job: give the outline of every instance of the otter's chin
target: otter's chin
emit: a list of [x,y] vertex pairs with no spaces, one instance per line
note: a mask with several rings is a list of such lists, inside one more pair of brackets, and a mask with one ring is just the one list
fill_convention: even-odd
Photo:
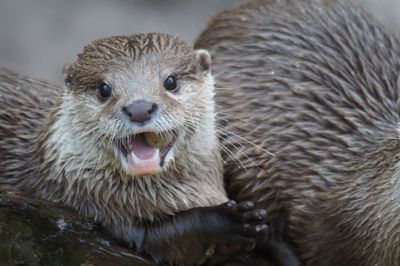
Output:
[[131,176],[149,176],[157,174],[161,172],[167,155],[175,143],[176,139],[173,135],[164,136],[158,135],[152,132],[143,132],[129,137],[128,141],[121,142],[120,148],[126,160],[126,173]]

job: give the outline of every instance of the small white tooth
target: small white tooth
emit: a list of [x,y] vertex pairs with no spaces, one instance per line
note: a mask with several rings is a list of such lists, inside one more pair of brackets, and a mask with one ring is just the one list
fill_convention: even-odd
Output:
[[135,154],[132,150],[131,154],[130,152],[133,162],[137,163],[141,161]]
[[152,158],[152,160],[158,160],[160,152],[160,149],[156,148],[156,150],[153,155]]

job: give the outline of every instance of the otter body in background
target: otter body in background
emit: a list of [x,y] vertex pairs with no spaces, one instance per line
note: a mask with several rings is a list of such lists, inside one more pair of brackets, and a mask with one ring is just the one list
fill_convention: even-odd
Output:
[[229,152],[224,154],[226,181],[229,197],[239,200],[252,200],[269,210],[269,217],[274,228],[288,237],[306,265],[398,265],[400,261],[400,112],[399,103],[400,41],[394,36],[389,34],[371,17],[348,1],[312,0],[261,0],[249,2],[217,15],[197,40],[195,47],[209,50],[212,55],[214,73],[216,77],[216,96],[219,126],[223,144]]
[[26,194],[66,205],[104,225],[115,236],[151,256],[156,262],[167,261],[174,264],[194,265],[205,258],[206,250],[215,245],[233,242],[247,244],[253,241],[255,236],[266,229],[264,222],[265,212],[261,210],[254,210],[251,204],[223,204],[227,199],[223,184],[220,157],[214,123],[213,94],[213,79],[210,73],[210,57],[206,51],[196,50],[177,37],[164,34],[151,33],[105,38],[91,43],[65,71],[67,88],[61,89],[2,70],[0,74],[0,185]]

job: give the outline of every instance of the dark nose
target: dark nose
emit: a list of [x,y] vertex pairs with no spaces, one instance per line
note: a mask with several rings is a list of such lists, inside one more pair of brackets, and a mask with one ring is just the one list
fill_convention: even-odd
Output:
[[132,122],[144,122],[150,119],[152,115],[157,109],[158,107],[156,103],[149,102],[142,100],[141,100],[133,102],[130,106],[124,106],[122,109],[123,112],[126,113]]

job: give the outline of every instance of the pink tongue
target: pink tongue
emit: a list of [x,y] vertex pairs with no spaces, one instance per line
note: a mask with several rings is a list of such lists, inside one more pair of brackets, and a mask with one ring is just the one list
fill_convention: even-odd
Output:
[[139,176],[152,175],[158,172],[161,168],[160,163],[160,149],[151,147],[146,143],[145,137],[141,134],[137,134],[132,140],[130,148],[132,149],[127,153],[128,165],[128,174],[135,176]]
[[131,149],[132,147],[132,150],[138,158],[143,160],[150,159],[156,151],[156,148],[150,147],[152,146],[147,145],[146,141],[143,135],[141,134],[137,134],[139,135],[134,136],[131,145],[132,143]]

